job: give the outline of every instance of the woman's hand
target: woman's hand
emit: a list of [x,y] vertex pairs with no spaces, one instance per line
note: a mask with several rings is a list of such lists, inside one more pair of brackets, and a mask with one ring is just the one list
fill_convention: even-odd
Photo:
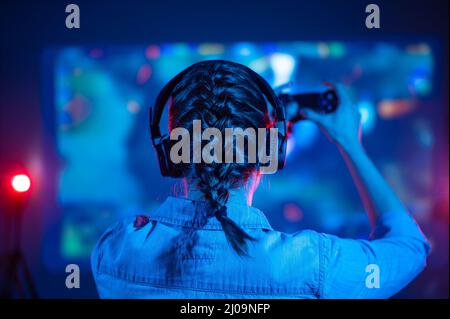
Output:
[[318,124],[319,126],[328,138],[339,147],[347,151],[350,149],[360,145],[361,133],[361,116],[356,106],[352,101],[346,88],[345,88],[340,84],[335,88],[339,97],[339,104],[337,109],[335,112],[327,114],[321,114],[309,109],[304,109],[300,112],[302,116]]
[[[337,145],[348,167],[358,189],[365,207],[374,226],[378,217],[386,215],[395,215],[408,216],[407,210],[376,168],[365,152],[360,141],[361,131],[360,114],[355,104],[352,102],[348,92],[342,85],[338,85],[336,89],[339,97],[339,105],[335,112],[327,114],[321,114],[309,109],[304,109],[303,116],[308,119],[318,124],[331,141]],[[401,225],[396,225],[399,229],[401,229]]]

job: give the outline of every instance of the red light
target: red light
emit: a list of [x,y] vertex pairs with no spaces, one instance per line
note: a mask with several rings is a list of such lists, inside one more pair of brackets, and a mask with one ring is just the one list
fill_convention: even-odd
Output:
[[298,222],[302,220],[304,216],[303,212],[300,207],[293,203],[289,203],[285,205],[283,211],[284,216],[288,221],[293,222]]
[[30,179],[27,175],[23,174],[18,174],[13,177],[11,181],[11,184],[14,190],[21,193],[26,192],[30,189],[31,185],[31,183]]

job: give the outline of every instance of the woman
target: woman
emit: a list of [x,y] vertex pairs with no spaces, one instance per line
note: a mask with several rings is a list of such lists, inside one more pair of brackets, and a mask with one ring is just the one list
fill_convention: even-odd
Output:
[[[155,211],[148,216],[140,216],[126,219],[115,224],[100,239],[92,255],[92,268],[100,296],[107,298],[375,298],[384,298],[392,296],[414,279],[424,267],[429,245],[419,228],[395,194],[366,155],[359,138],[360,126],[359,114],[343,88],[339,86],[340,105],[335,113],[325,115],[306,110],[302,116],[316,123],[338,148],[347,164],[363,201],[373,227],[371,240],[344,239],[310,230],[302,230],[291,235],[273,230],[263,213],[251,206],[253,194],[257,188],[261,175],[259,162],[253,163],[245,156],[245,163],[185,163],[180,166],[187,188],[187,198],[170,197]],[[201,120],[202,128],[215,127],[223,133],[226,128],[266,128],[273,127],[267,104],[250,70],[239,64],[223,61],[206,61],[191,66],[173,91],[169,112],[169,131],[182,127],[192,132],[193,120]]]

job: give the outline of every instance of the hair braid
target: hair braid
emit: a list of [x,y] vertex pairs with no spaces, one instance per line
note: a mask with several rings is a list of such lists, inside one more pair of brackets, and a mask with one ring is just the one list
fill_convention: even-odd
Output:
[[[192,121],[201,119],[202,129],[213,127],[224,133],[225,128],[240,127],[251,127],[255,128],[266,127],[269,123],[267,105],[263,96],[259,89],[252,79],[252,75],[240,65],[223,61],[205,61],[192,69],[174,89],[172,103],[169,109],[169,130],[178,127],[183,127],[192,132]],[[228,242],[239,256],[247,255],[247,241],[255,240],[227,216],[227,203],[231,189],[242,186],[256,169],[256,163],[247,163],[247,152],[245,152],[245,163],[192,163],[185,165],[183,170],[185,177],[194,180],[198,189],[203,195],[208,204],[206,208],[194,216],[194,222],[200,228],[206,224],[209,218],[214,216],[220,222]],[[178,241],[177,248],[181,254],[189,254],[194,244],[194,230],[189,227]]]

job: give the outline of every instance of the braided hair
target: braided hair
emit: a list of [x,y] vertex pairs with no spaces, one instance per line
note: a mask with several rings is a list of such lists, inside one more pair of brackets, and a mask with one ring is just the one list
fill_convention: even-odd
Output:
[[[266,100],[255,82],[252,72],[242,65],[226,61],[203,61],[192,66],[173,90],[172,99],[169,108],[169,131],[178,127],[186,128],[192,135],[193,120],[201,120],[202,130],[209,127],[219,129],[223,135],[226,128],[265,128],[271,126]],[[258,163],[249,163],[247,159],[248,152],[244,151],[244,163],[219,163],[215,162],[209,163],[181,163],[184,177],[195,184],[199,191],[203,194],[208,206],[194,217],[194,221],[198,228],[204,227],[210,217],[215,217],[220,222],[227,240],[236,253],[241,256],[247,256],[247,242],[255,240],[227,216],[227,201],[231,190],[243,186],[252,175],[257,171]],[[190,227],[178,241],[177,245],[180,255],[189,254],[194,244],[194,229]]]

